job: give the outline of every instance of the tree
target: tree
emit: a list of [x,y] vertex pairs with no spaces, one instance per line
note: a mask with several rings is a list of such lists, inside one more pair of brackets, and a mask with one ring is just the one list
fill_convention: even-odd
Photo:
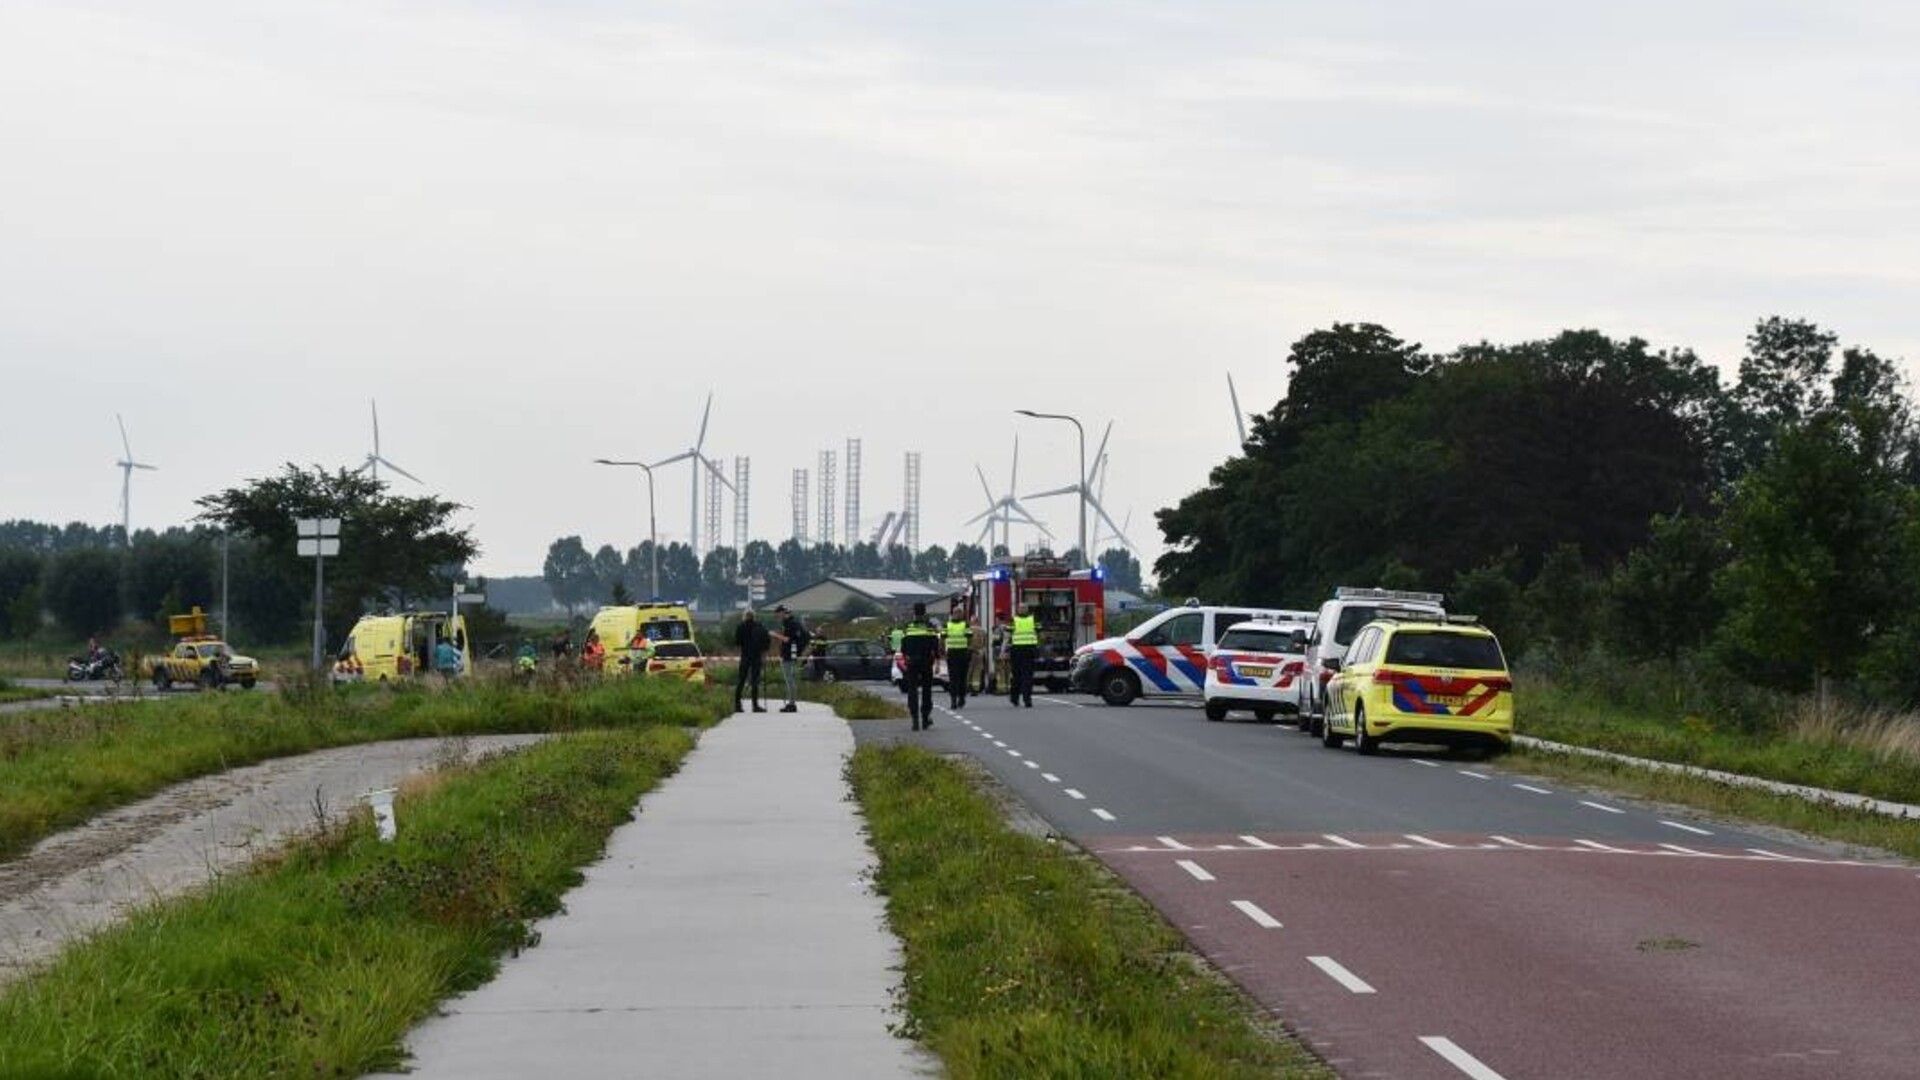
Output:
[[157,534],[141,531],[128,551],[124,577],[124,609],[165,629],[167,616],[181,613],[195,605],[211,610],[217,602],[217,534],[207,530],[185,530],[176,528]]
[[701,605],[711,610],[724,610],[732,608],[737,601],[745,599],[745,590],[735,582],[740,575],[739,561],[732,547],[721,546],[709,551],[702,563],[701,574],[702,582]]
[[1143,591],[1140,561],[1123,547],[1114,547],[1101,553],[1097,562],[1105,574],[1107,584],[1111,587],[1138,594]]
[[662,551],[661,566],[661,585],[666,598],[689,600],[698,596],[701,585],[701,568],[699,560],[689,545],[681,543],[671,543]]
[[595,584],[592,595],[596,599],[619,594],[628,597],[626,601],[612,601],[616,603],[631,603],[633,589],[628,578],[628,562],[611,544],[604,544],[592,555],[592,574]]
[[628,606],[634,604],[634,599],[623,580],[616,579],[610,592],[609,603],[614,606]]
[[39,586],[43,570],[42,557],[30,551],[0,548],[0,638],[26,638],[38,629],[40,616],[39,601]]
[[1579,549],[1571,544],[1562,544],[1555,547],[1542,561],[1539,571],[1523,593],[1528,619],[1529,639],[1546,646],[1562,657],[1574,656],[1585,650],[1592,640],[1596,626],[1598,583],[1586,565]]
[[64,631],[71,637],[80,638],[113,632],[118,627],[122,615],[120,581],[122,558],[120,553],[101,548],[78,548],[64,551],[53,559],[48,571],[45,587],[46,606]]
[[1521,588],[1514,578],[1514,566],[1518,557],[1511,554],[1503,558],[1457,574],[1446,593],[1449,612],[1478,617],[1481,623],[1496,633],[1510,658],[1526,653],[1529,643]]
[[543,578],[551,590],[555,600],[567,609],[569,620],[573,617],[577,607],[591,598],[596,586],[593,558],[587,551],[580,537],[576,535],[559,538],[550,545],[543,564]]
[[951,574],[951,562],[947,551],[938,544],[927,547],[913,556],[913,577],[918,580],[930,582],[945,582]]
[[987,551],[978,545],[961,542],[954,547],[950,559],[952,570],[956,576],[969,577],[973,574],[985,569],[988,563]]
[[886,578],[894,580],[907,580],[913,578],[913,554],[903,545],[894,544],[888,547],[885,553],[882,574]]
[[863,578],[875,578],[885,576],[885,564],[875,544],[862,541],[856,544],[849,550],[845,574],[850,577]]
[[1612,643],[1627,656],[1673,659],[1705,643],[1724,613],[1714,585],[1715,576],[1726,561],[1726,551],[1715,522],[1699,515],[1656,516],[1647,545],[1633,552],[1613,573],[1605,589],[1608,632]]
[[479,551],[468,530],[452,528],[450,521],[461,505],[430,496],[394,496],[383,482],[345,470],[303,469],[289,463],[279,476],[255,480],[197,500],[200,521],[261,541],[261,559],[288,580],[311,579],[312,560],[296,554],[296,518],[341,518],[341,555],[328,559],[326,624],[338,635],[375,602],[404,603],[411,597],[439,598],[451,590],[449,570],[467,564]]

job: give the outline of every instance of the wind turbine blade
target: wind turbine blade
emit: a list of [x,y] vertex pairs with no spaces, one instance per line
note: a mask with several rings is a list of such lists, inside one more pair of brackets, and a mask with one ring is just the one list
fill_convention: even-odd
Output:
[[132,468],[148,471],[157,471],[158,467],[153,465],[141,463],[129,463]]
[[[984,518],[991,518],[995,516],[999,508],[998,506],[990,506],[988,509],[963,522],[962,528],[970,526]],[[991,527],[991,521],[988,526]]]
[[350,471],[350,475],[356,475],[366,471],[374,466],[376,459],[370,453],[360,466],[356,467]]
[[1042,492],[1028,494],[1020,497],[1024,499],[1037,499],[1079,494],[1083,488],[1078,484]]
[[985,478],[983,470],[976,461],[976,473],[982,485],[983,490],[990,505],[995,501],[995,497],[991,491],[990,486]]
[[719,481],[725,487],[730,491],[735,491],[734,486],[724,474],[723,470],[711,459],[701,455],[699,460]]
[[1099,447],[1093,456],[1094,468],[1085,480],[1090,489],[1094,478],[1094,474],[1098,472],[1114,423],[1110,420],[1102,436]]
[[133,457],[123,418],[120,414],[116,413],[116,420],[123,443],[123,447],[126,461],[132,461]]
[[373,443],[373,456],[384,463],[391,464],[380,458],[380,436],[377,409],[377,403],[370,397],[370,406],[372,421]]
[[653,463],[650,468],[658,468],[692,458],[696,456],[694,451],[688,450]]
[[1000,519],[996,517],[987,522],[976,538],[976,546],[985,546],[989,544],[994,530]]
[[1104,509],[1097,501],[1090,498],[1089,503],[1099,517],[1118,538],[1126,548],[1138,555],[1138,549],[1119,526],[1115,524],[1111,518]]
[[710,391],[705,406],[697,440],[694,448],[696,452],[703,448],[705,436],[707,432],[713,395]]
[[1014,442],[1008,496],[1012,496],[1013,492],[1017,490],[1017,477],[1019,450],[1019,439],[1017,433]]
[[1243,447],[1247,441],[1247,435],[1245,425],[1245,416],[1238,401],[1236,388],[1230,371],[1227,375],[1232,405],[1240,443]]
[[420,479],[384,457],[380,457],[376,459],[378,463],[403,476],[417,483],[424,483]]

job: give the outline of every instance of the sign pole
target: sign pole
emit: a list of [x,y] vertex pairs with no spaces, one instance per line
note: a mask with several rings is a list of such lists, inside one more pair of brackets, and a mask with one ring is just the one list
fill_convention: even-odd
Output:
[[322,670],[324,646],[323,600],[324,594],[324,556],[316,553],[315,560],[314,621],[312,651],[312,667],[316,672]]

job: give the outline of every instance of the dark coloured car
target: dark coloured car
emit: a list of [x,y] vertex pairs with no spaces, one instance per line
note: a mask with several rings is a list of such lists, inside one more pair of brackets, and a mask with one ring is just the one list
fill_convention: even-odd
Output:
[[809,678],[825,682],[875,680],[888,680],[892,658],[884,643],[860,639],[829,641],[817,644],[810,657],[807,672]]

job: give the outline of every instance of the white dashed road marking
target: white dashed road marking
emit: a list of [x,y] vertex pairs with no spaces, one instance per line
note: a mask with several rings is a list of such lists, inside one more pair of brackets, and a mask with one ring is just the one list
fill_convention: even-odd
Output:
[[1484,781],[1493,779],[1489,775],[1468,770],[1456,770],[1461,775]]
[[993,740],[993,745],[998,748],[1006,748],[1007,744],[1003,741],[996,739]]
[[1252,835],[1243,835],[1238,838],[1252,847],[1257,849],[1278,850],[1275,846],[1264,841]]
[[1507,837],[1499,835],[1491,835],[1490,839],[1510,847],[1528,850],[1541,850],[1535,845],[1529,844],[1517,841]]
[[1039,767],[1038,763],[1030,759],[1024,760],[1024,763],[1028,768],[1038,769]]
[[1048,783],[1059,783],[1060,779],[1057,775],[1043,771],[1042,776]]
[[1659,824],[1698,835],[1708,836],[1713,835],[1711,831],[1686,824],[1668,820],[1661,820]]
[[1593,809],[1615,814],[1624,814],[1625,810],[1603,804],[1586,800],[1579,800],[1580,805],[1586,806]]
[[1338,962],[1327,956],[1309,956],[1307,960],[1352,993],[1359,994],[1375,994],[1374,988],[1359,978]]
[[1324,838],[1338,846],[1357,849],[1366,846],[1340,836],[1332,834],[1325,834]]
[[1103,808],[1095,807],[1090,809],[1094,815],[1105,821],[1115,821],[1115,816]]
[[1019,751],[1008,748],[1006,752],[1012,757],[1019,758],[1023,756]]
[[1407,839],[1427,847],[1446,849],[1451,849],[1453,845],[1440,842],[1418,834],[1404,834]]
[[1659,847],[1682,854],[1691,855],[1704,855],[1705,853],[1695,849],[1672,843],[1659,843]]
[[1747,848],[1746,850],[1753,854],[1768,858],[1791,861],[1791,857],[1770,850],[1757,848]]
[[1584,839],[1574,839],[1572,843],[1594,850],[1612,853],[1631,853],[1624,849],[1619,848]]
[[1247,900],[1234,900],[1232,905],[1261,927],[1268,929],[1278,929],[1282,927],[1281,923],[1254,903]]
[[1176,860],[1176,864],[1184,870],[1195,879],[1202,882],[1211,882],[1216,880],[1214,876],[1196,863],[1190,860]]
[[1078,800],[1082,800],[1086,798],[1084,794],[1076,789],[1071,788],[1063,789],[1069,797]]
[[1440,767],[1437,763],[1423,759],[1413,758],[1409,759],[1412,763],[1424,766],[1437,768]]
[[1158,840],[1167,848],[1173,850],[1192,850],[1189,846],[1169,836],[1157,836],[1154,838]]
[[1421,1042],[1473,1080],[1505,1080],[1502,1076],[1447,1038],[1438,1036],[1420,1037]]
[[1523,783],[1514,783],[1512,786],[1518,789],[1538,794],[1547,795],[1552,794],[1551,790]]

